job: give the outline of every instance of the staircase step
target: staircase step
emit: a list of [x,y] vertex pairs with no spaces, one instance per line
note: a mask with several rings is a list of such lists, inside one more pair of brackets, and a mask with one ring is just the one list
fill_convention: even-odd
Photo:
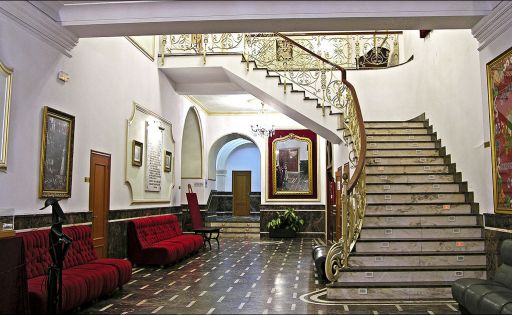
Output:
[[373,267],[402,266],[433,266],[450,265],[457,269],[457,266],[474,265],[486,265],[486,257],[485,252],[478,252],[470,253],[466,252],[462,253],[420,252],[414,252],[405,254],[400,252],[396,253],[381,252],[371,253],[354,253],[349,256],[349,265],[353,267],[362,267],[360,266]]
[[230,228],[260,228],[260,223],[258,222],[241,222],[219,221],[217,222],[207,222],[207,225],[211,227]]
[[434,235],[441,238],[448,239],[457,239],[463,237],[482,237],[482,228],[477,226],[467,227],[462,227],[459,225],[456,227],[442,227],[438,226],[434,227],[381,227],[376,228],[374,227],[369,228],[367,227],[363,228],[360,235],[360,239],[376,239],[385,240],[421,238],[430,238]]
[[418,135],[423,134],[428,134],[429,132],[427,128],[412,128],[403,127],[399,128],[366,128],[366,134],[369,135],[403,135],[414,134]]
[[419,134],[421,135],[368,135],[367,137],[367,141],[370,142],[400,142],[405,141],[409,142],[426,141],[435,141],[435,137],[432,135],[423,135]]
[[455,227],[462,226],[472,226],[479,225],[478,215],[455,215],[450,214],[440,215],[421,216],[415,215],[405,215],[383,216],[375,216],[366,214],[363,223],[363,228],[374,227],[420,227],[443,226],[451,226]]
[[453,299],[451,293],[451,286],[452,282],[448,281],[444,282],[434,282],[429,282],[401,283],[393,282],[389,283],[369,282],[342,283],[338,282],[327,285],[327,299],[334,300],[360,301],[375,300],[382,300],[388,303],[391,301],[416,300],[420,300],[424,301],[433,300],[445,299],[449,301]]
[[425,128],[425,123],[423,122],[398,121],[367,121],[369,122],[365,122],[365,128]]
[[415,175],[401,174],[399,175],[366,175],[366,181],[367,185],[370,184],[410,184],[433,183],[454,183],[454,176],[450,174],[451,175],[433,174],[417,174]]
[[429,156],[433,156],[437,157],[440,156],[440,151],[437,149],[396,149],[398,150],[390,149],[383,149],[379,150],[373,149],[367,151],[367,157],[384,157],[389,156],[394,157],[405,156],[403,157],[422,156],[420,157]]
[[413,141],[409,142],[369,142],[366,148],[370,150],[373,149],[435,149],[439,146],[436,142],[428,141],[418,142],[420,141]]
[[406,164],[411,165],[417,164],[418,165],[425,165],[423,164],[432,165],[440,165],[445,164],[445,157],[368,157],[366,160],[366,165],[402,165]]
[[389,166],[381,165],[370,165],[366,167],[366,174],[372,175],[375,174],[437,174],[441,173],[445,174],[449,173],[449,167],[445,165],[393,165]]
[[460,185],[458,184],[441,183],[415,184],[370,184],[367,179],[367,186],[366,184],[367,193],[410,193],[433,192],[443,193],[452,192],[460,193]]
[[353,267],[342,272],[337,282],[349,283],[373,281],[380,282],[410,282],[433,281],[454,281],[463,277],[485,279],[486,275],[486,269],[485,265],[471,266],[473,265],[467,265],[463,266],[386,266],[385,268],[379,267]]
[[466,202],[466,198],[465,194],[461,193],[422,193],[400,194],[382,194],[368,193],[366,196],[367,204],[393,203],[397,204],[420,203],[443,203],[441,204],[450,203],[459,203]]
[[434,204],[418,204],[386,205],[368,205],[367,204],[365,222],[367,217],[378,215],[395,216],[410,215],[408,216],[445,214],[449,215],[466,214],[471,214],[471,205],[467,203],[464,204],[448,204],[444,205]]
[[425,239],[408,239],[387,241],[369,240],[358,240],[354,247],[357,252],[375,252],[379,251],[392,252],[422,252],[426,251],[429,252],[433,251],[440,252],[455,252],[478,251],[484,251],[484,240],[480,238],[461,238],[458,240],[449,240],[433,239],[429,240]]

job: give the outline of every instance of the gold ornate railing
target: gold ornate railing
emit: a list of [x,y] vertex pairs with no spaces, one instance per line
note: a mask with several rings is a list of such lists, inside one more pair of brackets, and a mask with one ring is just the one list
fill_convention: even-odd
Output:
[[[352,84],[346,80],[346,69],[327,58],[332,55],[314,53],[316,48],[311,45],[311,41],[305,41],[304,37],[309,37],[313,35],[301,35],[297,37],[309,45],[304,45],[286,35],[279,33],[266,33],[262,34],[193,34],[162,36],[160,43],[160,51],[161,65],[165,61],[165,57],[170,57],[182,55],[202,55],[206,64],[207,55],[218,54],[242,54],[247,64],[247,71],[250,71],[250,63],[254,62],[258,68],[265,68],[281,77],[284,82],[284,93],[286,93],[286,83],[293,83],[306,91],[306,96],[318,98],[322,103],[323,112],[325,115],[325,105],[331,106],[331,111],[335,109],[343,114],[343,123],[350,135],[350,141],[346,144],[351,144],[352,148],[349,155],[349,160],[352,164],[353,168],[352,176],[346,176],[343,183],[343,191],[341,200],[342,210],[341,214],[342,230],[337,240],[329,249],[326,261],[326,274],[329,280],[333,282],[337,280],[343,268],[348,267],[348,257],[358,238],[362,227],[366,204],[365,164],[366,156],[366,136],[364,123],[356,91]],[[325,35],[314,35],[320,37]]]

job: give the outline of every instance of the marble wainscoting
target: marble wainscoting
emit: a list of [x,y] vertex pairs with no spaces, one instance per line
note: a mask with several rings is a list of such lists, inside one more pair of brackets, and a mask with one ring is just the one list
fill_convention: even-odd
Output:
[[512,215],[494,214],[484,214],[485,229],[484,231],[487,266],[487,278],[493,277],[498,266],[502,264],[500,249],[502,242],[506,239],[512,239]]
[[[41,211],[41,214],[36,214],[16,215],[14,219],[14,230],[27,230],[48,227],[50,227],[52,223],[51,208],[50,206],[45,212]],[[67,212],[63,208],[66,218],[64,225],[90,223],[92,219],[92,213],[88,211],[84,212]],[[0,219],[0,223],[12,223],[12,217],[8,217],[2,216]]]
[[179,220],[182,220],[182,214],[181,207],[177,206],[175,207],[167,207],[145,208],[137,209],[113,210],[109,212],[108,234],[108,257],[117,258],[127,258],[127,226],[129,221],[137,218],[168,214],[173,214],[177,216]]
[[[207,207],[208,211],[208,215],[227,216],[233,215],[233,197],[232,192],[226,192],[212,191],[210,194]],[[261,197],[261,192],[250,192],[250,215],[258,215],[260,211]]]
[[289,208],[294,208],[298,215],[304,220],[304,227],[299,231],[299,235],[303,237],[325,237],[325,205],[302,205],[298,204],[286,205],[268,205],[262,204],[260,207],[260,236],[268,236],[267,223],[277,216],[278,212],[283,212]]

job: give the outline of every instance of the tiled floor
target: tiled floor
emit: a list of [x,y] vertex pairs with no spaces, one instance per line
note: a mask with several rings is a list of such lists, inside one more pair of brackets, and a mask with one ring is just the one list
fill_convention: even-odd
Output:
[[297,239],[278,241],[271,239],[264,239],[256,241],[239,239],[222,239],[220,250],[204,251],[178,264],[168,268],[142,267],[134,268],[133,280],[110,298],[101,300],[94,304],[83,308],[80,314],[184,314],[288,314],[292,313],[305,314],[457,314],[456,305],[451,301],[418,302],[413,304],[386,302],[386,304],[337,303],[330,301],[327,306],[322,300],[321,291],[313,302],[310,298],[312,292],[323,289],[324,285],[317,280],[311,256],[312,239]]

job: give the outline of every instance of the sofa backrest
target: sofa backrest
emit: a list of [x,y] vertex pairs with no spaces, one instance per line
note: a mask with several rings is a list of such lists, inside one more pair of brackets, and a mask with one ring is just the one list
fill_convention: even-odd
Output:
[[149,217],[132,220],[130,223],[132,226],[141,249],[147,248],[156,243],[182,234],[182,230],[177,217],[174,215],[163,215],[161,216]]
[[512,239],[508,239],[503,241],[500,252],[500,256],[503,262],[498,268],[496,272],[494,277],[494,281],[501,283],[511,289],[512,289]]
[[[53,264],[49,252],[50,245],[49,242],[49,229],[45,229],[19,233],[18,235],[22,237],[24,241],[27,276],[29,279],[46,274],[48,269]],[[65,258],[63,265],[64,269],[89,262],[89,261],[97,259],[93,246],[91,231],[89,226],[82,225],[63,228],[63,233],[67,235],[73,240]]]

